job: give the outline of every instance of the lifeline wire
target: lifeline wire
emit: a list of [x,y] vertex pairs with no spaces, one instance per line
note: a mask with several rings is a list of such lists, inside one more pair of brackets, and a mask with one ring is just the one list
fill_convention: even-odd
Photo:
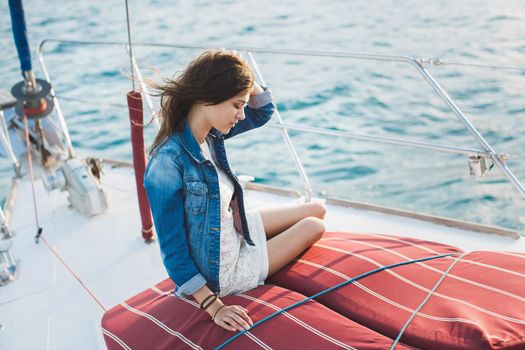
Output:
[[389,350],[393,350],[395,346],[396,346],[402,335],[408,326],[408,325],[427,301],[440,284],[448,274],[453,267],[466,253],[462,253],[461,255],[456,258],[456,259],[447,269],[442,275],[433,288],[429,292],[426,297],[418,307],[416,308],[400,331],[398,335],[392,344]]
[[324,290],[313,295],[288,306],[274,313],[269,315],[253,324],[249,329],[241,331],[230,338],[214,349],[215,350],[220,349],[235,339],[256,326],[277,315],[294,307],[304,303],[309,300],[350,283],[367,276],[386,269],[402,265],[405,265],[417,262],[429,260],[449,256],[455,253],[449,253],[447,254],[442,254],[413,260],[405,261],[388,265],[366,272],[341,283]]
[[45,237],[41,237],[42,240],[48,248],[55,256],[73,276],[80,284],[81,286],[92,298],[104,312],[108,310],[107,309],[102,303],[98,297],[96,296],[94,292],[89,289],[89,288],[81,279],[75,272],[73,269],[51,245],[46,239]]
[[482,68],[499,69],[514,70],[521,71],[525,71],[525,67],[511,66],[491,65],[478,64],[466,63],[456,62],[440,61],[439,65],[449,65],[477,67]]

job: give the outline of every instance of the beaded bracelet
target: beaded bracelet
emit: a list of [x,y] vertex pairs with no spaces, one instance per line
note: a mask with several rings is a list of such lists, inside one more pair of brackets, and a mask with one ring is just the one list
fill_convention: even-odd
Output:
[[224,304],[220,306],[216,311],[212,317],[212,322],[214,319],[214,318],[220,309],[226,305]]
[[204,310],[203,307],[205,302],[211,298],[214,297],[218,296],[216,292],[211,292],[213,293],[209,295],[200,303],[200,307],[203,311]]
[[[202,310],[206,310],[207,307],[213,303],[213,302],[218,296],[216,292],[212,292],[212,294],[208,295],[202,302],[200,305],[200,307]],[[213,297],[213,300],[208,304],[204,307],[205,302],[211,298]]]
[[204,311],[212,305],[217,298],[217,296],[214,296],[216,297],[212,299],[209,303],[204,306],[203,305],[203,309]]

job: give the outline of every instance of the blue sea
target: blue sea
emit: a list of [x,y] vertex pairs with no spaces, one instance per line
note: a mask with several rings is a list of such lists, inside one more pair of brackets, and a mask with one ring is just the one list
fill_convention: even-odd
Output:
[[[451,64],[427,68],[496,151],[518,156],[508,161],[508,166],[521,181],[525,181],[525,69],[494,69],[463,64],[515,67],[525,67],[525,5],[524,1],[454,0],[430,1],[359,0],[351,1],[319,0],[297,1],[147,1],[129,0],[133,43],[197,44],[212,48],[235,46],[397,55],[427,58],[437,57]],[[476,141],[417,71],[407,64],[349,59],[253,53],[266,82],[271,88],[283,120],[287,123],[480,149]],[[290,136],[317,196],[328,195],[524,231],[525,225],[525,201],[496,166],[483,178],[471,177],[466,156],[290,131]],[[44,46],[47,65],[64,113],[77,154],[131,161],[128,115],[125,96],[130,87],[128,56],[123,46],[73,45],[50,42]],[[125,2],[116,0],[94,1],[25,0],[29,38],[34,52],[43,39],[60,39],[126,42],[127,38]],[[280,131],[274,128],[262,127],[227,141],[228,158],[237,174],[251,174],[257,182],[304,191],[304,187]],[[202,50],[135,47],[137,59],[146,77],[159,81],[153,68],[158,68],[164,77],[174,77]],[[0,88],[9,90],[21,77],[11,32],[7,1],[1,1],[0,8]],[[13,171],[8,161],[0,159],[0,197],[5,198]],[[151,124],[146,130],[146,143],[150,144],[155,133]],[[35,55],[33,61],[38,77],[43,77]]]

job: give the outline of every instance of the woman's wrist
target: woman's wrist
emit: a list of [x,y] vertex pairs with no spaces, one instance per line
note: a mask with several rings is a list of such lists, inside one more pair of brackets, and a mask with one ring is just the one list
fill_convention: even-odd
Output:
[[217,310],[223,306],[224,304],[218,297],[205,311],[212,317],[213,317]]
[[[218,297],[218,295],[213,295],[217,293],[215,293],[206,285],[205,285],[192,295],[196,302],[200,305],[205,304],[206,307],[205,311],[213,317],[214,312],[223,305],[222,301]],[[212,303],[211,299],[215,299]]]
[[209,295],[201,302],[200,303],[200,307],[202,310],[206,310],[209,306],[213,304],[214,301],[218,298],[218,294],[215,292],[211,292],[213,293]]

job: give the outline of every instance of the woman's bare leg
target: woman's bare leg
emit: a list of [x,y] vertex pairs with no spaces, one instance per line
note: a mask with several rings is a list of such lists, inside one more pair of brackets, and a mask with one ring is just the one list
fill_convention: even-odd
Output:
[[311,201],[311,202],[268,208],[263,208],[259,209],[264,226],[267,239],[269,239],[286,230],[303,219],[310,216],[316,217],[320,219],[324,219],[326,211],[326,207],[324,203],[319,201]]
[[316,217],[309,216],[296,223],[286,230],[267,241],[267,245],[269,265],[268,277],[286,265],[294,258],[321,238],[325,230],[324,220]]
[[305,203],[269,208],[264,208],[260,209],[261,216],[267,238],[267,245],[269,265],[268,277],[287,264],[294,258],[321,238],[326,229],[323,220],[327,211],[324,202],[315,201]]

